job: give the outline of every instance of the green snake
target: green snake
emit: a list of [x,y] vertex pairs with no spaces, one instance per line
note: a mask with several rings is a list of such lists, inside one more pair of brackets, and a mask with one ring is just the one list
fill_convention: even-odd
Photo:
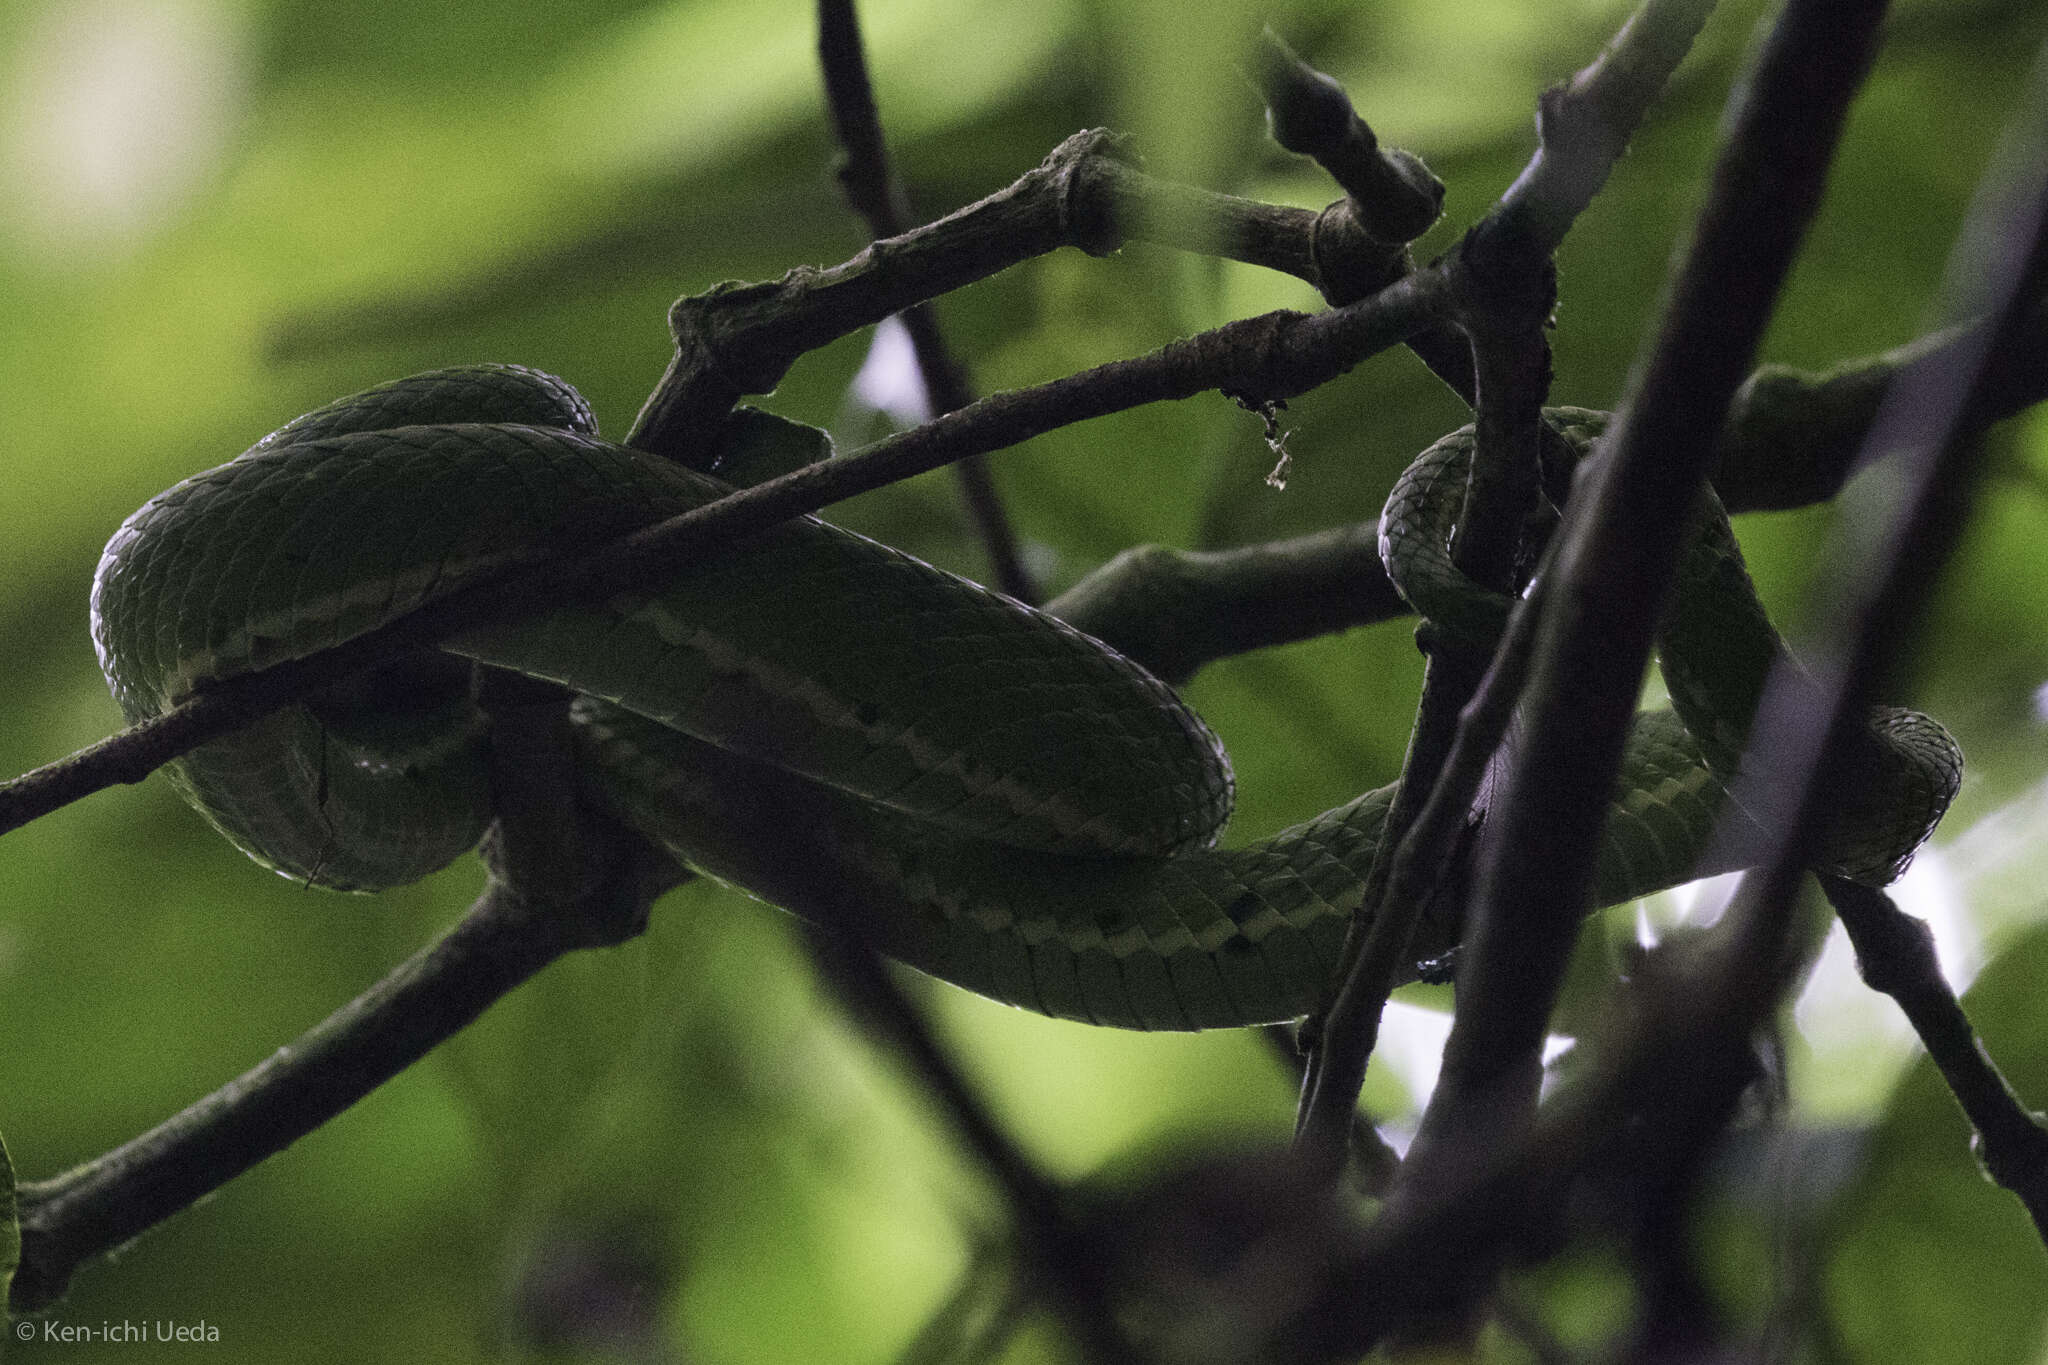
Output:
[[[1392,788],[1376,790],[1265,840],[1218,850],[1234,787],[1222,745],[1168,687],[1110,648],[1042,613],[815,518],[800,518],[666,585],[472,630],[194,749],[168,770],[182,794],[237,846],[287,877],[352,891],[406,884],[474,846],[491,820],[486,720],[470,695],[473,663],[514,670],[568,687],[589,791],[690,866],[804,916],[844,924],[850,906],[882,952],[966,989],[1045,1014],[1126,1028],[1185,1029],[1250,1025],[1302,1016],[1322,996],[1375,853]],[[335,401],[149,501],[110,540],[93,583],[93,635],[110,688],[131,722],[158,714],[216,681],[330,646],[515,566],[603,541],[722,496],[729,483],[597,438],[589,407],[561,380],[516,366],[439,370]],[[1719,868],[1701,866],[1764,669],[1779,650],[1720,513],[1704,512],[1660,650],[1676,709],[1639,716],[1600,855],[1595,901],[1613,904]],[[1932,829],[1959,781],[1960,756],[1938,724],[1907,711],[1875,717],[1855,795],[1834,823],[1825,863],[1845,875],[1887,882]],[[1403,595],[1446,629],[1488,638],[1507,608],[1457,577],[1444,548],[1472,450],[1469,427],[1431,446],[1398,482],[1382,520],[1382,553]],[[737,455],[824,438],[764,414],[741,414]],[[1563,408],[1551,414],[1580,452],[1599,434],[1602,415]]]

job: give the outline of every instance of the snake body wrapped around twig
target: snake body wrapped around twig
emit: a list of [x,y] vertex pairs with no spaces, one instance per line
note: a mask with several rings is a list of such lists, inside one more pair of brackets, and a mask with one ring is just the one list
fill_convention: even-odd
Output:
[[[1250,846],[1216,849],[1233,788],[1222,745],[1170,689],[1106,646],[1045,615],[864,538],[804,517],[670,583],[472,630],[194,750],[171,768],[180,791],[239,847],[287,876],[349,890],[414,881],[474,846],[490,819],[485,720],[469,696],[471,662],[513,670],[569,687],[589,786],[623,818],[692,866],[794,912],[859,929],[891,956],[973,991],[1051,1015],[1122,1027],[1182,1029],[1247,1025],[1303,1015],[1323,993],[1375,853],[1390,789],[1378,790]],[[217,680],[330,646],[515,565],[589,546],[720,497],[728,485],[598,437],[587,406],[560,380],[516,366],[434,371],[331,403],[147,503],[115,533],[94,582],[92,626],[105,674],[130,720],[148,718]],[[1705,514],[1661,649],[1676,709],[1639,717],[1604,839],[1595,898],[1609,904],[1721,868],[1701,866],[1766,664],[1779,650],[1718,507]],[[1887,712],[1873,724],[1867,774],[1828,839],[1830,869],[1880,883],[1896,875],[1954,795],[1961,759],[1941,727],[1913,712]],[[1450,629],[1494,630],[1505,609],[1445,574],[1446,491],[1462,488],[1469,428],[1425,451],[1396,488],[1381,526],[1390,572],[1412,602]],[[1599,414],[1556,410],[1581,449],[1598,433]]]

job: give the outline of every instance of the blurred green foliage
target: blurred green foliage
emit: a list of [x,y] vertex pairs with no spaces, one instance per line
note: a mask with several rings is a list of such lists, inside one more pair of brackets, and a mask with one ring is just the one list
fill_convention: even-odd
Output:
[[[835,193],[806,5],[727,0],[438,6],[383,0],[34,0],[0,15],[0,342],[6,493],[0,496],[0,637],[7,662],[0,770],[16,772],[90,742],[116,725],[85,632],[85,591],[104,536],[144,498],[335,394],[435,364],[514,359],[571,377],[619,433],[666,363],[665,306],[676,294],[848,257],[862,241]],[[820,997],[782,919],[698,885],[663,902],[643,942],[563,963],[358,1108],[78,1281],[57,1320],[213,1323],[212,1360],[885,1360],[1000,1255],[1004,1212],[914,1088]],[[1155,169],[1236,193],[1317,206],[1332,192],[1270,146],[1236,54],[1262,20],[1343,81],[1385,139],[1420,151],[1451,187],[1439,251],[1507,186],[1530,152],[1534,95],[1590,58],[1626,11],[1609,1],[1168,6],[1157,0],[874,0],[862,7],[885,123],[920,210],[934,215],[1002,186],[1079,126],[1129,128]],[[243,862],[155,781],[80,803],[0,843],[0,1122],[25,1178],[43,1177],[122,1141],[261,1059],[451,921],[480,883],[474,861],[374,901],[302,892]],[[1854,1156],[1798,1206],[1815,1249],[1800,1270],[1772,1248],[1787,1205],[1729,1189],[1704,1255],[1759,1320],[1809,1275],[1840,1360],[2039,1360],[2042,1255],[2016,1206],[1977,1179],[1960,1124],[1922,1065],[1886,1100],[1899,1045],[1795,1051],[1795,1078],[1842,1109]],[[1075,427],[1001,456],[995,469],[1035,564],[1059,587],[1131,543],[1227,544],[1371,516],[1405,459],[1463,416],[1406,355],[1387,355],[1288,411],[1295,478],[1276,495],[1257,421],[1215,396]],[[1998,476],[1932,620],[1915,694],[1959,732],[1974,765],[1933,876],[1954,904],[1992,1050],[2037,1101],[2048,1092],[2048,1031],[2038,1004],[2040,891],[2048,600],[2038,554],[2047,427],[2032,418],[1999,434]],[[1813,366],[1903,341],[1923,327],[1952,232],[2045,24],[2035,6],[1928,2],[1902,6],[1767,352]],[[918,982],[970,1074],[1026,1148],[1067,1179],[1177,1149],[1285,1139],[1292,1087],[1251,1035],[1145,1038],[1046,1021]],[[1611,406],[1705,179],[1721,104],[1760,10],[1745,2],[1716,17],[1673,91],[1561,253],[1556,400]],[[1231,746],[1243,791],[1237,833],[1258,836],[1392,777],[1420,672],[1398,623],[1219,665],[1190,690]],[[1038,381],[1255,310],[1315,305],[1297,282],[1136,247],[1105,261],[1062,252],[944,301],[941,317],[985,389]],[[842,520],[969,573],[981,568],[942,477],[862,500]],[[808,357],[769,405],[852,436],[876,429],[846,398],[865,338]],[[1741,530],[1767,594],[1792,618],[1826,510],[1745,519]],[[1532,1302],[1570,1340],[1615,1322],[1613,1267],[1565,1264],[1530,1279]],[[1597,991],[1634,920],[1607,916],[1575,981]],[[23,1346],[16,1359],[136,1360],[132,1345]],[[1398,1120],[1413,1083],[1376,1070],[1367,1102]],[[1057,1353],[1034,1327],[1006,1358]]]

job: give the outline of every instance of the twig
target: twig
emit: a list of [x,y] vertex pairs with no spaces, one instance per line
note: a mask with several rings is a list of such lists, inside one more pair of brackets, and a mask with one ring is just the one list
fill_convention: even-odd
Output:
[[1523,737],[1481,842],[1473,909],[1459,980],[1460,1005],[1439,1084],[1403,1172],[1407,1195],[1418,1198],[1524,1131],[1533,1110],[1548,1014],[1590,887],[1597,843],[1649,651],[1697,496],[1710,470],[1717,433],[1817,202],[1846,108],[1867,67],[1882,4],[1822,4],[1793,0],[1778,20],[1744,92],[1694,243],[1674,284],[1663,323],[1584,487],[1567,508],[1556,572],[1563,585],[1539,632]]
[[1565,84],[1546,91],[1538,104],[1539,151],[1502,198],[1497,221],[1503,227],[1556,249],[1577,217],[1598,193],[1638,127],[1666,86],[1714,8],[1715,0],[1646,0],[1596,59]]
[[[1016,1219],[1024,1258],[1033,1279],[1072,1332],[1088,1359],[1108,1365],[1141,1360],[1113,1324],[1105,1285],[1099,1279],[1099,1257],[1090,1254],[1082,1228],[1066,1213],[1059,1188],[1014,1144],[946,1054],[911,1003],[890,978],[880,956],[862,940],[824,928],[809,937],[823,975],[853,1014],[905,1061],[947,1117],[958,1135],[1002,1190]],[[866,911],[854,902],[841,902],[841,917],[857,923]]]
[[[892,170],[867,69],[854,0],[819,0],[819,50],[829,112],[845,156],[837,174],[850,204],[866,223],[872,239],[898,236],[912,223],[908,194]],[[955,469],[962,495],[992,568],[994,585],[1020,601],[1036,602],[1036,591],[1022,563],[1013,531],[984,459],[976,455],[956,463]],[[912,344],[932,413],[944,413],[966,406],[975,396],[963,367],[942,338],[930,300],[912,306],[901,315]]]
[[1859,971],[1868,986],[1891,997],[1911,1023],[1978,1136],[1983,1169],[2022,1201],[2043,1240],[2048,1242],[2048,1131],[2029,1111],[1985,1051],[1960,1003],[1941,972],[1931,932],[1924,922],[1901,912],[1884,891],[1827,875],[1819,880],[1855,948]]
[[[1345,1116],[1347,1123],[1339,1156],[1324,1163],[1327,1171],[1347,1165],[1358,1190],[1382,1198],[1391,1188],[1401,1158],[1355,1103]],[[1293,1074],[1305,1089],[1313,1078],[1296,1030],[1292,1025],[1267,1025],[1259,1029],[1271,1051]]]

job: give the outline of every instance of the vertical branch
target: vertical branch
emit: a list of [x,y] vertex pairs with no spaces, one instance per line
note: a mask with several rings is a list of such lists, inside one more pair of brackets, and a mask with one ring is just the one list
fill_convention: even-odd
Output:
[[[848,200],[876,240],[897,236],[910,226],[911,210],[906,191],[892,170],[867,69],[854,0],[819,0],[819,52],[830,115],[845,156],[837,174]],[[963,499],[987,554],[996,586],[1019,601],[1036,602],[1036,589],[1023,565],[1013,530],[984,458],[976,454],[955,466]],[[963,366],[943,339],[932,303],[922,301],[899,314],[910,337],[933,416],[942,415],[970,404],[976,396]]]
[[[1564,87],[1544,95],[1537,156],[1495,210],[1466,236],[1453,256],[1455,310],[1467,343],[1453,356],[1441,329],[1409,340],[1419,357],[1476,405],[1475,454],[1451,552],[1460,572],[1483,589],[1511,595],[1521,522],[1537,498],[1538,450],[1560,439],[1541,419],[1550,378],[1550,354],[1544,331],[1556,298],[1552,252],[1577,213],[1589,202],[1703,23],[1713,0],[1646,0],[1598,58]],[[1488,704],[1461,725],[1472,743],[1454,773],[1446,772],[1463,711],[1471,704],[1489,665],[1486,654],[1427,627],[1417,634],[1429,661],[1416,726],[1361,905],[1345,943],[1342,981],[1304,1090],[1296,1141],[1311,1164],[1329,1174],[1341,1160],[1340,1138],[1360,1087],[1396,962],[1404,954],[1431,884],[1449,860],[1455,821],[1463,815],[1491,745],[1477,751],[1475,743],[1520,684],[1526,635],[1494,666]],[[1284,145],[1316,156],[1353,195],[1354,217],[1426,224],[1416,172],[1435,184],[1413,159],[1382,151],[1334,82],[1307,67],[1274,40],[1265,75],[1275,135]],[[1357,204],[1363,193],[1385,198],[1392,207]],[[1436,805],[1426,828],[1416,828],[1430,802]]]
[[[1329,1012],[1298,1117],[1297,1147],[1313,1168],[1330,1177],[1342,1167],[1342,1137],[1358,1098],[1397,960],[1404,955],[1426,901],[1422,894],[1398,902],[1389,894],[1396,850],[1401,848],[1443,778],[1463,712],[1486,676],[1490,652],[1424,624],[1416,634],[1428,661],[1416,724],[1357,914],[1347,930],[1337,1002]],[[1541,336],[1539,320],[1549,312],[1549,292],[1541,291],[1536,326],[1495,329],[1479,316],[1467,316],[1480,391],[1472,471],[1452,546],[1453,559],[1474,584],[1511,596],[1513,561],[1521,522],[1536,494],[1536,436],[1548,373],[1548,349]],[[1528,299],[1493,301],[1479,312],[1486,315],[1523,312]],[[1536,274],[1546,282],[1551,278],[1546,258],[1538,262]]]
[[1792,0],[1777,21],[1746,87],[1694,242],[1673,285],[1663,327],[1640,368],[1590,481],[1567,510],[1558,568],[1562,590],[1539,632],[1526,731],[1482,842],[1473,918],[1460,977],[1460,1007],[1439,1085],[1404,1173],[1412,1194],[1425,1191],[1525,1131],[1533,1110],[1548,1016],[1590,887],[1597,844],[1654,632],[1676,571],[1683,532],[1711,466],[1716,436],[1818,201],[1848,105],[1868,66],[1884,6],[1879,0],[1840,4]]

